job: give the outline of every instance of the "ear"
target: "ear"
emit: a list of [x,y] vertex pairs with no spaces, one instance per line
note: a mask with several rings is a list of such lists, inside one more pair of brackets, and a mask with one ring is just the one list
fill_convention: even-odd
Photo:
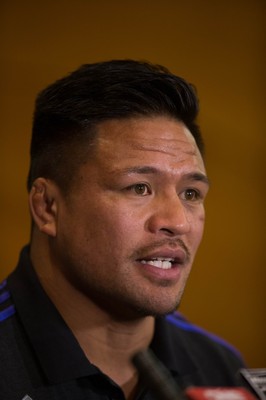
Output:
[[55,183],[47,179],[40,177],[35,180],[32,186],[31,190],[29,194],[29,202],[31,214],[34,221],[39,230],[44,233],[50,236],[55,237],[57,232],[57,217],[58,203],[57,205],[58,197],[58,188]]

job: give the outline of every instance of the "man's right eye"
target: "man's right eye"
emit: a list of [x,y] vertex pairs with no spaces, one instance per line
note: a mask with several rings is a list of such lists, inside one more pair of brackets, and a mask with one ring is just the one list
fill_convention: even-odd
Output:
[[143,183],[140,183],[132,185],[131,186],[127,188],[129,190],[137,194],[137,195],[144,196],[151,194],[151,189],[148,184]]

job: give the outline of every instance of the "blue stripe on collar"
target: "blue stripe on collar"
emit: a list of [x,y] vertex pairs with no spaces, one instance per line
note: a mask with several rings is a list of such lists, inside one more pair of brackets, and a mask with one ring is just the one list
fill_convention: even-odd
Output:
[[2,322],[9,318],[10,316],[14,315],[16,311],[14,305],[10,305],[12,306],[8,306],[7,308],[0,312],[0,322]]
[[10,292],[6,291],[5,291],[1,294],[0,295],[0,304],[4,303],[4,302],[10,298]]
[[4,288],[7,284],[7,282],[5,279],[4,281],[0,283],[0,290]]
[[227,348],[233,352],[236,356],[242,360],[243,358],[240,352],[232,345],[225,340],[214,334],[213,334],[202,328],[189,322],[180,312],[175,312],[166,316],[166,320],[181,329],[186,331],[193,332],[204,335],[204,336],[208,337],[215,342]]

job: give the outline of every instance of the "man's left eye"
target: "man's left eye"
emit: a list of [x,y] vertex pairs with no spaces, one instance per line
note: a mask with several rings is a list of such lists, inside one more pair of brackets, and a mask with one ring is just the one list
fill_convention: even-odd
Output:
[[197,190],[193,189],[187,189],[184,193],[185,200],[191,201],[195,201],[199,199],[200,198],[200,194]]

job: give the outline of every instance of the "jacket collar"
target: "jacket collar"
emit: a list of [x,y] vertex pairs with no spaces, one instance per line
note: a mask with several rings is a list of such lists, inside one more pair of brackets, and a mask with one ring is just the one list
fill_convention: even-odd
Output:
[[[86,357],[73,334],[66,324],[54,305],[45,292],[40,283],[29,258],[29,246],[26,246],[21,253],[17,268],[9,277],[8,282],[18,316],[24,328],[27,337],[32,347],[41,367],[47,378],[52,383],[58,383],[87,376],[91,376],[100,373],[98,369],[88,361]],[[178,330],[173,327],[163,318],[157,318],[155,326],[155,331],[153,340],[151,344],[151,348],[155,354],[175,376],[182,378],[188,377],[196,372],[195,365],[187,350],[185,345],[182,341],[182,334],[179,338]]]

